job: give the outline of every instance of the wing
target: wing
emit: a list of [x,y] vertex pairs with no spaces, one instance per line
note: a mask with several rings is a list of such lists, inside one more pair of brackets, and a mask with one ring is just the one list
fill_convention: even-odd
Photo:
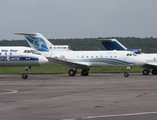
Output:
[[143,66],[151,69],[156,69],[157,67],[157,63],[155,62],[147,62],[147,64]]
[[89,68],[89,65],[84,63],[80,63],[69,61],[63,60],[52,58],[47,58],[49,61],[50,62],[61,65],[67,67],[73,68],[77,68],[84,69]]

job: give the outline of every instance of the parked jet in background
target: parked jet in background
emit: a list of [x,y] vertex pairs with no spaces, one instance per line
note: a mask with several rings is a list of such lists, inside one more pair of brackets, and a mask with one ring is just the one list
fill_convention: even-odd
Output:
[[[50,61],[63,66],[72,68],[74,68],[69,70],[69,76],[75,76],[77,69],[83,69],[81,73],[83,76],[87,76],[90,68],[93,67],[110,67],[115,66],[119,67],[124,66],[130,67],[137,66],[141,66],[146,65],[146,61],[145,60],[138,57],[137,57],[135,53],[128,51],[73,51],[69,49],[70,47],[66,45],[60,46],[59,47],[51,43],[43,36],[39,33],[28,34],[26,33],[14,33],[16,34],[25,36],[26,40],[31,47],[37,50],[43,55],[48,58],[49,58],[49,62]],[[130,76],[129,75],[129,69],[128,72],[123,75],[126,77]]]
[[148,75],[150,71],[150,69],[153,69],[152,72],[153,75],[157,75],[157,54],[152,53],[150,54],[151,53],[147,54],[141,52],[143,51],[140,49],[128,49],[117,40],[115,39],[106,39],[102,38],[100,39],[96,39],[100,41],[101,41],[104,46],[106,49],[107,50],[124,50],[131,51],[137,53],[137,55],[141,58],[145,59],[147,62],[147,64],[141,67],[147,68],[143,70],[143,75]]
[[117,40],[115,39],[109,39],[99,38],[101,39],[96,39],[97,41],[101,41],[101,42],[106,49],[107,50],[120,50],[131,51],[137,54],[141,54],[142,52],[142,50],[140,49],[128,49]]
[[48,60],[43,56],[36,53],[34,49],[27,47],[16,47],[8,46],[6,47],[0,47],[0,66],[10,67],[17,66],[25,66],[26,73],[24,74],[22,74],[22,78],[25,79],[27,79],[28,75],[28,69],[32,67],[30,66],[39,66],[44,64],[48,62]]

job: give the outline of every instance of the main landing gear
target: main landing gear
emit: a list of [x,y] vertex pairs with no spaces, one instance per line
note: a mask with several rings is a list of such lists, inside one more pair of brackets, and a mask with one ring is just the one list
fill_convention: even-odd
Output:
[[143,71],[143,75],[148,75],[150,71],[149,69],[144,69]]
[[[143,71],[143,75],[149,75],[150,70],[148,69],[144,69]],[[155,69],[152,70],[152,75],[157,75],[157,70]]]
[[[68,73],[69,73],[69,76],[75,76],[75,75],[77,71],[76,69],[70,69]],[[88,76],[89,70],[90,69],[84,69],[81,71],[81,75],[84,76]]]
[[75,76],[75,75],[77,71],[72,69],[70,69],[69,72],[69,76]]
[[83,69],[81,73],[82,76],[88,76],[89,69]]
[[27,79],[28,75],[28,69],[32,68],[30,67],[32,66],[26,66],[25,69],[26,73],[21,75],[23,76],[22,77],[23,79]]
[[153,69],[152,72],[153,75],[157,75],[157,70],[155,69]]

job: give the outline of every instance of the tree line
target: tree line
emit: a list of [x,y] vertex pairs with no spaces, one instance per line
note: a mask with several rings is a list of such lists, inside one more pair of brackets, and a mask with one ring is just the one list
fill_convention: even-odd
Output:
[[[100,41],[96,41],[97,38],[71,38],[69,39],[49,39],[50,42],[55,45],[70,45],[71,49],[74,50],[105,50],[105,48],[104,47]],[[149,37],[151,38],[145,38],[127,37],[111,37],[115,39],[116,39],[126,47],[129,49],[143,49],[141,50],[145,53],[157,53],[157,38]],[[29,46],[26,40],[0,40],[0,46]],[[108,39],[107,37],[106,39]]]

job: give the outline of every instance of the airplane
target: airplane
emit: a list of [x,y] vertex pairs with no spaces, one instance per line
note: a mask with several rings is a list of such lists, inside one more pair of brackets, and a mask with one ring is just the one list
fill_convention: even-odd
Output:
[[136,54],[130,51],[74,51],[70,50],[70,47],[66,45],[61,45],[63,46],[58,47],[58,45],[54,45],[45,38],[42,34],[38,33],[31,33],[33,34],[25,33],[13,33],[19,35],[24,35],[26,39],[26,40],[30,46],[31,47],[39,51],[41,54],[49,59],[49,62],[52,62],[66,67],[73,68],[68,71],[70,77],[71,76],[75,76],[77,69],[83,69],[81,73],[82,76],[88,76],[89,71],[91,67],[110,67],[115,66],[119,67],[124,66],[122,67],[127,66],[127,68],[128,72],[124,73],[124,76],[127,77],[129,76],[129,71],[131,67],[136,66],[141,66],[146,65],[146,60],[142,59],[141,58],[136,56]]
[[44,64],[48,62],[48,59],[47,59],[43,56],[36,52],[33,48],[27,47],[13,46],[15,47],[11,46],[2,46],[4,47],[0,47],[0,66],[8,67],[21,66],[25,66],[25,69],[26,73],[24,74],[22,74],[22,78],[25,79],[27,79],[28,75],[28,69],[30,69],[32,65],[33,66],[39,66]]
[[144,74],[142,75],[148,75],[150,71],[150,69],[154,69],[152,71],[152,75],[157,75],[157,54],[153,53],[149,53],[149,54],[142,53],[142,50],[140,49],[128,49],[117,40],[115,39],[111,39],[99,38],[101,39],[97,39],[95,40],[101,41],[104,46],[106,49],[107,50],[122,50],[135,52],[137,55],[138,56],[141,58],[145,59],[147,62],[147,64],[141,67],[145,68],[142,73]]

